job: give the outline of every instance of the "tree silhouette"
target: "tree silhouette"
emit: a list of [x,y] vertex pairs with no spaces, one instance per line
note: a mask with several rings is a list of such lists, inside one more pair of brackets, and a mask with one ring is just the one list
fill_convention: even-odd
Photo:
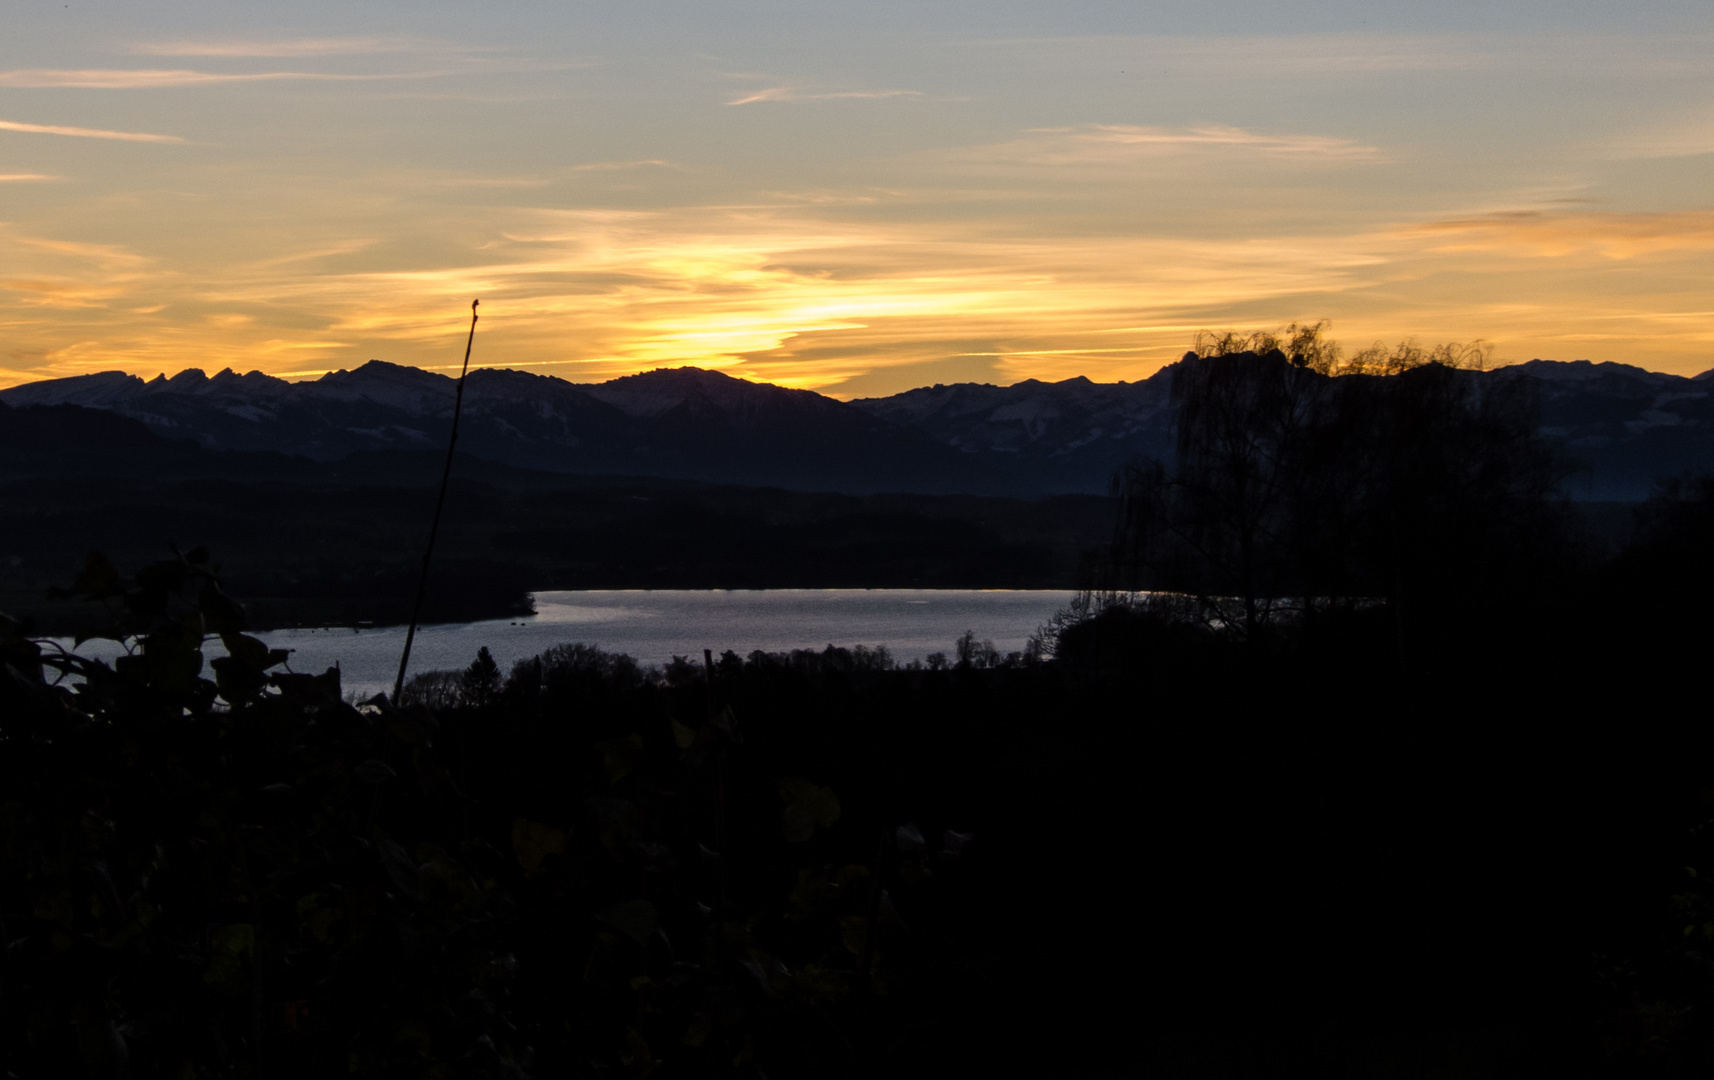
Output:
[[[1101,588],[1114,595],[1150,589],[1194,596],[1203,621],[1256,641],[1282,614],[1306,618],[1330,606],[1385,600],[1398,620],[1401,646],[1475,595],[1506,594],[1535,581],[1564,554],[1554,549],[1563,524],[1556,493],[1567,466],[1534,436],[1536,408],[1532,382],[1521,378],[1475,378],[1471,369],[1487,358],[1480,345],[1370,349],[1345,361],[1316,325],[1279,335],[1205,337],[1206,356],[1189,352],[1174,369],[1172,393],[1177,410],[1175,462],[1132,465],[1114,478],[1120,513]],[[1269,345],[1267,351],[1232,351],[1240,345]]]

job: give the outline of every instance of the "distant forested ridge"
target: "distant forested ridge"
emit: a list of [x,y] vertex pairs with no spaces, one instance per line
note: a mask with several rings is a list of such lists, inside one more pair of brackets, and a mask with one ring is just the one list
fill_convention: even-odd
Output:
[[[460,448],[474,457],[524,469],[577,474],[643,476],[857,494],[884,492],[979,494],[1030,497],[1056,493],[1104,493],[1115,468],[1140,459],[1168,460],[1173,452],[1172,365],[1146,380],[1102,385],[1081,377],[1054,383],[936,385],[886,397],[847,402],[692,368],[661,370],[591,385],[499,368],[471,372]],[[12,406],[77,405],[132,416],[157,434],[214,449],[278,453],[332,463],[366,451],[426,449],[445,443],[455,382],[442,374],[373,361],[301,383],[225,370],[210,378],[195,369],[149,381],[115,371],[47,381],[0,390],[0,401]],[[1688,379],[1619,364],[1536,361],[1477,374],[1485,381],[1529,380],[1539,389],[1538,431],[1576,462],[1565,489],[1577,499],[1636,501],[1646,497],[1656,477],[1714,467],[1714,410],[1709,373]]]
[[[425,618],[439,623],[513,617],[528,611],[534,590],[600,588],[1077,588],[1084,553],[1105,541],[1112,520],[1107,499],[1085,494],[1029,500],[968,496],[822,494],[618,477],[588,478],[511,469],[459,456],[426,599]],[[224,581],[247,600],[253,627],[397,624],[408,618],[440,462],[433,451],[362,454],[329,465],[257,453],[224,455],[162,440],[127,418],[77,409],[87,417],[134,425],[145,443],[91,475],[0,480],[0,610],[30,613],[54,633],[73,633],[103,613],[67,601],[45,602],[45,587],[68,579],[91,547],[131,566],[156,558],[171,544],[207,544],[219,554]]]

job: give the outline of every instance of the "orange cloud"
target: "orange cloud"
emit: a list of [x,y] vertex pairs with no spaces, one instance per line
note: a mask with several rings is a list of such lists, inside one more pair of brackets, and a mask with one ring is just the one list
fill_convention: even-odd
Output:
[[626,161],[605,161],[588,163],[571,166],[568,171],[575,172],[598,172],[617,171],[653,167],[673,169],[678,167],[665,159],[643,159]]
[[150,89],[241,82],[260,82],[290,80],[340,81],[370,81],[420,77],[410,74],[389,74],[374,75],[298,72],[226,73],[159,69],[77,70],[17,69],[0,72],[0,86],[36,88]]
[[1443,252],[1490,251],[1532,258],[1562,258],[1579,255],[1593,255],[1603,259],[1624,260],[1672,252],[1714,252],[1714,210],[1659,213],[1623,212],[1589,212],[1561,213],[1530,211],[1497,212],[1475,217],[1434,222],[1401,229],[1397,234],[1403,238],[1426,241],[1430,249]]
[[165,56],[195,56],[249,58],[301,57],[425,51],[454,51],[454,47],[410,37],[338,37],[264,41],[248,40],[185,40],[134,44],[127,51],[138,54]]
[[46,125],[0,120],[0,131],[7,131],[99,139],[156,143],[182,143],[186,141],[181,137],[157,134],[129,132],[56,125]]
[[13,235],[11,239],[13,243],[37,250],[94,261],[106,271],[119,267],[139,267],[152,261],[148,257],[136,254],[119,245],[69,241],[27,236]]
[[815,92],[780,86],[763,89],[739,96],[726,104],[735,106],[766,102],[799,102],[840,99],[880,99],[922,96],[920,92],[908,90],[842,91]]
[[1085,124],[1071,127],[1034,129],[1011,141],[950,151],[943,155],[948,161],[1050,167],[1118,165],[1145,160],[1196,154],[1237,154],[1281,160],[1354,162],[1378,162],[1385,158],[1377,148],[1345,139],[1319,135],[1258,133],[1235,127],[1215,125],[1183,128],[1106,124]]

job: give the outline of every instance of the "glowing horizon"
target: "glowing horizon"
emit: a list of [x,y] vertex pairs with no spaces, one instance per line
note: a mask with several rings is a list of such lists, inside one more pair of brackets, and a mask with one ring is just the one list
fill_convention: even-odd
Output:
[[1541,358],[1613,361],[1688,375],[1714,367],[1714,205],[1700,179],[1714,147],[1713,17],[1693,9],[1503,22],[1476,5],[1378,21],[1366,7],[1227,5],[1197,13],[957,4],[930,13],[885,3],[863,12],[814,3],[787,14],[763,5],[663,6],[661,19],[505,7],[479,23],[461,9],[166,5],[146,22],[118,4],[29,15],[0,52],[0,386],[96,371],[257,370],[299,379],[377,359],[442,370],[457,360],[470,298],[483,300],[476,363],[590,381],[683,364],[851,398],[940,382],[1143,378],[1182,353],[1196,329],[1252,329],[1326,317],[1342,342],[1489,340],[1502,363]]

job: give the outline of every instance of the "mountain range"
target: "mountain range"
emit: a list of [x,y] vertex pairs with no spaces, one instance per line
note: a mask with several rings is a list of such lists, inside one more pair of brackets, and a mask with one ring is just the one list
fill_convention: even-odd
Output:
[[[1170,366],[1144,381],[1101,384],[1081,377],[1053,383],[939,385],[850,402],[693,368],[664,369],[590,385],[503,368],[472,371],[466,384],[459,447],[468,456],[517,469],[566,474],[640,476],[813,491],[951,493],[1023,496],[1104,492],[1116,467],[1141,458],[1170,458],[1173,446]],[[227,454],[225,470],[260,475],[288,468],[290,458],[331,464],[373,451],[426,450],[446,445],[457,380],[420,369],[375,361],[303,383],[227,369],[211,377],[196,369],[148,380],[116,371],[24,384],[0,392],[0,402],[12,408],[6,473],[26,472],[30,437],[19,426],[86,427],[88,456],[121,453],[143,436],[136,424],[165,439]],[[1579,463],[1569,494],[1585,500],[1633,500],[1645,497],[1657,477],[1714,468],[1714,371],[1683,378],[1616,363],[1534,361],[1481,374],[1479,379],[1534,379],[1541,405],[1540,431]],[[84,409],[120,414],[138,423],[118,425],[73,414]]]

